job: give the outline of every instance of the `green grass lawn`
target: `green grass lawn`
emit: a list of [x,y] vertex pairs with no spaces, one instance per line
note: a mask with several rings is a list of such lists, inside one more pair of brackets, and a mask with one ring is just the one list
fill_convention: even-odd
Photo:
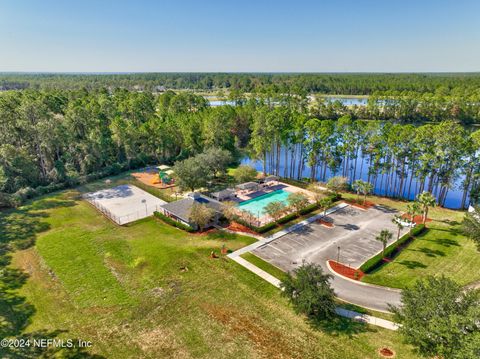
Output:
[[[127,226],[119,227],[103,217],[92,206],[80,199],[77,191],[71,190],[44,197],[16,210],[0,212],[1,256],[2,275],[0,281],[0,336],[15,336],[26,335],[40,337],[79,338],[93,341],[93,347],[86,352],[110,358],[280,358],[376,358],[378,348],[388,346],[395,350],[398,358],[416,358],[412,348],[404,344],[397,333],[341,319],[325,323],[311,323],[294,312],[276,288],[227,258],[212,259],[208,256],[213,249],[218,253],[223,244],[233,251],[252,242],[251,238],[221,233],[206,235],[188,234],[150,217]],[[0,356],[7,357],[7,353],[0,351]]]
[[431,223],[428,230],[418,236],[391,262],[381,267],[373,273],[363,277],[363,281],[384,286],[403,288],[414,284],[416,280],[431,275],[444,275],[464,285],[480,280],[480,256],[473,242],[458,232],[458,227],[448,228]]
[[[363,277],[363,281],[384,286],[403,288],[413,284],[416,280],[429,275],[444,275],[453,279],[463,285],[475,282],[480,280],[480,255],[472,241],[461,234],[460,227],[465,212],[436,207],[429,210],[429,217],[432,221],[426,223],[429,229],[412,242],[391,262],[383,266],[373,273]],[[371,196],[367,198],[373,202],[394,208],[405,212],[408,202],[396,201],[391,199]],[[346,198],[355,198],[354,194],[342,194]]]
[[286,273],[277,267],[271,264],[260,258],[249,252],[242,254],[241,257],[261,269],[270,274],[276,278],[281,280],[286,277]]

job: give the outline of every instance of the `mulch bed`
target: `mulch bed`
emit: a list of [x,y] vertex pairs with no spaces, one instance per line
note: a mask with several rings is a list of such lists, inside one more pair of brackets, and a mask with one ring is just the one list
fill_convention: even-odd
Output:
[[333,223],[322,219],[318,219],[317,222],[318,223],[328,228],[333,228],[334,226],[334,224]]
[[375,203],[368,201],[367,200],[364,204],[363,201],[358,202],[355,200],[346,200],[345,202],[355,207],[366,210],[375,206]]
[[225,227],[229,230],[236,232],[241,232],[248,233],[256,235],[259,234],[247,227],[236,222],[231,222],[228,227]]
[[[422,224],[423,222],[423,217],[422,215],[418,215],[414,217],[414,220],[415,224]],[[411,220],[411,216],[410,216],[406,213],[402,215],[402,219],[403,218],[410,220]],[[427,218],[426,221],[427,222],[431,222],[432,220],[431,218]]]
[[[354,280],[360,280],[364,275],[364,274],[361,270],[349,267],[335,261],[329,259],[328,263],[334,272]],[[356,277],[355,273],[357,273]]]
[[382,357],[393,358],[395,356],[395,352],[392,350],[388,348],[384,347],[379,349],[378,352]]
[[158,177],[158,173],[140,172],[135,172],[137,173],[132,173],[132,176],[141,182],[149,186],[151,186],[160,189],[164,189],[171,188],[175,187],[175,183],[173,183],[169,185],[165,185],[161,183]]

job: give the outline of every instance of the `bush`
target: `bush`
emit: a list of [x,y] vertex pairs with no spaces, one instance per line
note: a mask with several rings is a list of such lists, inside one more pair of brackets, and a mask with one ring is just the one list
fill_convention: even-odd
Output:
[[191,227],[189,226],[174,220],[171,218],[170,218],[159,212],[155,211],[154,214],[154,216],[160,219],[164,222],[175,227],[188,232],[195,232],[195,230]]
[[276,222],[272,222],[259,227],[253,225],[249,223],[239,216],[234,216],[234,218],[232,218],[232,220],[258,233],[264,233],[276,227]]
[[411,233],[408,233],[404,235],[398,240],[390,245],[386,248],[384,256],[380,253],[374,256],[368,260],[359,268],[362,272],[367,273],[371,272],[379,267],[383,264],[383,257],[392,258],[399,252],[399,247],[410,242],[414,239],[414,237],[422,233],[425,229],[425,224],[419,224],[413,228]]
[[289,222],[298,217],[296,213],[291,213],[279,219],[276,223],[280,224],[284,224]]
[[311,204],[299,211],[300,215],[304,215],[310,213],[319,208],[317,204]]

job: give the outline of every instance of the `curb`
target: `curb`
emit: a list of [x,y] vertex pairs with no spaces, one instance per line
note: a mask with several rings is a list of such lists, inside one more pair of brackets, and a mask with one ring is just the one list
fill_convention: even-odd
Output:
[[[376,288],[390,291],[400,293],[401,289],[394,288],[376,285],[359,281],[354,280],[343,275],[333,270],[327,260],[326,264],[328,266],[327,267],[334,275],[351,282],[357,284],[372,288]],[[377,309],[369,308],[373,310],[377,311]],[[355,304],[356,306],[355,302],[350,304]]]

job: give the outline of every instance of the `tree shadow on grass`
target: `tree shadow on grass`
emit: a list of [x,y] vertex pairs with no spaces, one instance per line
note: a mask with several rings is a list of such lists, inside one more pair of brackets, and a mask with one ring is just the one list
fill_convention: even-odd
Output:
[[437,220],[437,222],[443,223],[447,224],[451,226],[456,226],[460,225],[460,222],[459,222],[455,220],[452,220],[447,219],[443,220]]
[[398,264],[403,265],[410,269],[423,268],[427,268],[427,265],[424,264],[420,262],[416,261],[406,260],[401,261],[397,262]]
[[434,239],[426,239],[427,241],[435,243],[447,248],[453,246],[460,246],[460,245],[457,240],[449,238],[438,238]]
[[310,318],[309,323],[314,329],[322,331],[330,335],[335,336],[347,336],[350,338],[358,334],[368,332],[374,332],[378,331],[367,324],[363,322],[335,315],[335,316],[329,319],[319,320],[320,319]]
[[[37,212],[41,210],[56,207],[76,205],[74,201],[53,200],[39,200],[39,203],[17,209],[0,212],[0,339],[6,338],[30,340],[39,339],[58,339],[58,335],[67,333],[66,331],[58,330],[52,331],[42,330],[26,333],[24,332],[30,323],[36,311],[34,305],[28,302],[24,296],[20,295],[18,291],[28,280],[28,274],[18,269],[10,267],[11,261],[11,254],[16,250],[26,249],[34,245],[38,234],[49,229],[49,224],[41,221],[50,215],[46,212]],[[43,347],[31,345],[22,347],[6,347],[0,348],[0,358],[34,358],[41,357],[48,358],[52,357],[73,358],[101,358],[100,356],[90,354],[83,348],[79,348],[77,339],[72,338],[73,342],[73,348],[49,346]]]
[[438,250],[434,250],[426,247],[422,247],[418,249],[414,249],[411,251],[415,251],[420,252],[424,254],[429,257],[436,257],[440,256],[443,257],[446,255],[444,251]]

